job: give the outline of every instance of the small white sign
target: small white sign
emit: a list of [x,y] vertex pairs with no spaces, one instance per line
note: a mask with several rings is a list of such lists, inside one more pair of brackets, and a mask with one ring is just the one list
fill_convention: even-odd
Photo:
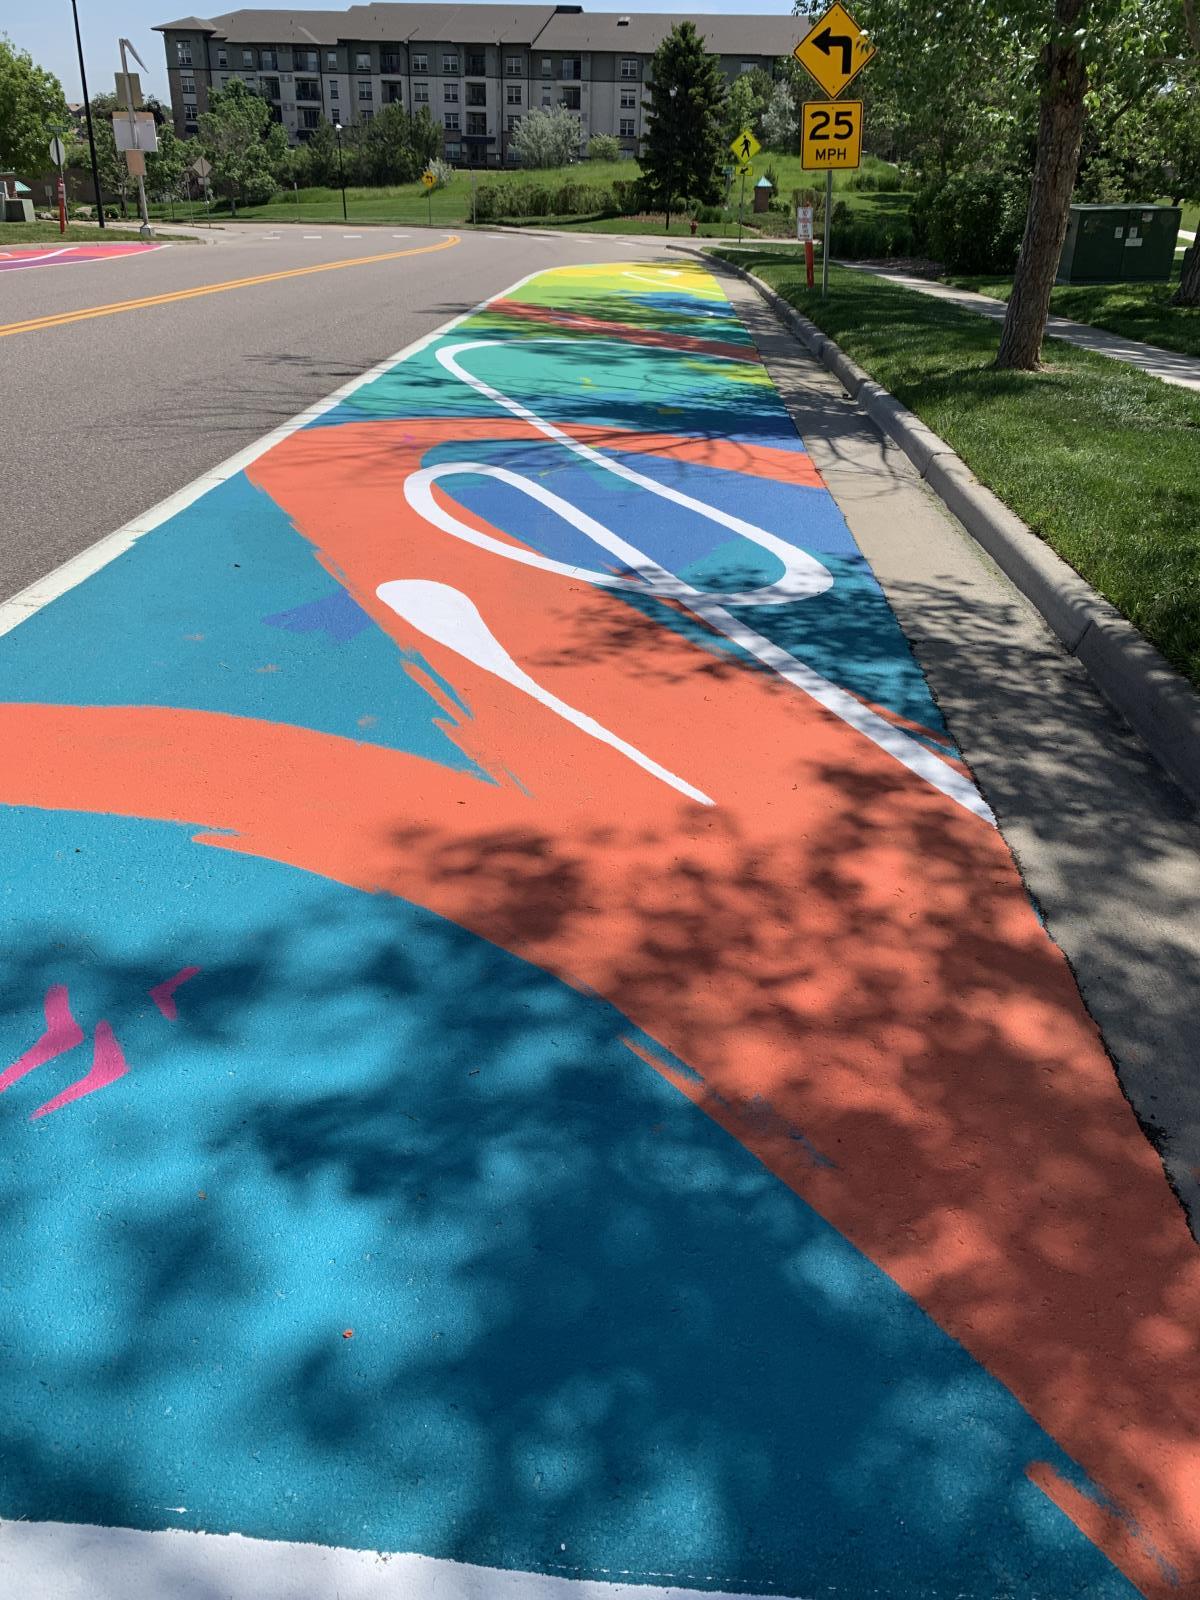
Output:
[[129,113],[125,111],[113,115],[113,130],[117,151],[124,152],[156,153],[158,149],[157,126],[152,112],[134,112],[134,126],[130,128]]
[[59,167],[63,164],[65,157],[65,149],[62,141],[57,135],[51,139],[49,146],[49,152],[51,160]]
[[810,242],[814,239],[813,224],[813,209],[810,205],[797,208],[797,239],[802,242]]

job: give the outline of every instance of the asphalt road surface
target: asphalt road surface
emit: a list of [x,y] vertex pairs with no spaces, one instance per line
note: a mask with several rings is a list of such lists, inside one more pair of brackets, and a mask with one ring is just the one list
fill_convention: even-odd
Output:
[[[571,238],[308,226],[217,229],[208,240],[81,265],[0,272],[0,455],[8,481],[0,503],[0,600],[8,596],[409,342],[531,272],[560,262],[634,258],[644,252],[636,245]],[[116,304],[156,300],[127,310],[64,323],[52,320]],[[241,283],[191,298],[187,291]],[[308,268],[357,262],[331,271],[304,272]],[[5,331],[46,318],[30,331]]]

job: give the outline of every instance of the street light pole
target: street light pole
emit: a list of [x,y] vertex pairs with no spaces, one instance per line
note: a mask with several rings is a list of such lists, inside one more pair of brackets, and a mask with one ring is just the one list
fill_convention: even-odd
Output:
[[669,96],[671,103],[671,141],[670,148],[671,158],[668,164],[668,190],[666,202],[665,232],[669,233],[675,166],[675,156],[678,137],[678,129],[675,121],[674,106],[678,90],[677,85],[672,85],[669,90]]
[[98,224],[102,230],[106,225],[102,200],[92,116],[88,91],[76,0],[71,0],[82,90],[84,103]]
[[344,221],[348,221],[345,186],[342,147],[342,125],[338,122],[334,124],[337,137],[339,156],[339,177],[341,190]]

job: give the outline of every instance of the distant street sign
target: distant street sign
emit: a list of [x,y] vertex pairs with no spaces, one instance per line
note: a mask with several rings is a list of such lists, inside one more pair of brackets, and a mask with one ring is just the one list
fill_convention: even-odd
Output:
[[124,155],[127,167],[131,176],[144,178],[146,170],[145,161],[145,152],[140,149],[129,148],[124,151]]
[[761,147],[752,130],[745,127],[728,146],[734,155],[740,170],[744,173],[748,168],[750,162]]
[[797,210],[797,239],[802,242],[811,242],[814,237],[813,223],[814,215],[813,206],[800,206]]
[[117,151],[124,152],[158,153],[157,126],[153,113],[146,111],[133,112],[133,126],[130,125],[130,114],[128,110],[113,114],[113,131]]
[[191,169],[202,181],[207,179],[212,170],[211,164],[201,155],[192,165]]
[[49,152],[51,160],[60,167],[65,159],[65,148],[61,139],[57,135],[49,141]]
[[837,98],[853,79],[869,62],[876,52],[875,47],[842,5],[836,2],[818,18],[808,34],[796,46],[793,52],[795,58],[831,99]]
[[801,166],[804,171],[827,171],[858,168],[861,161],[863,118],[863,101],[835,102],[804,102],[801,120]]
[[118,108],[126,110],[132,109],[136,111],[142,106],[142,99],[139,74],[120,72],[115,75],[116,87],[116,103]]
[[436,175],[431,170],[425,170],[421,176],[421,181],[427,190],[431,191],[437,181]]

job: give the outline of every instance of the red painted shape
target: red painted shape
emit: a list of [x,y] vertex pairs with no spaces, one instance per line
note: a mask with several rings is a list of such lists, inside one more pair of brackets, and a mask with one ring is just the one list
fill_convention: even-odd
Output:
[[[609,1002],[699,1074],[700,1082],[653,1064],[883,1269],[1014,1393],[1108,1497],[1091,1501],[1042,1485],[1148,1596],[1177,1596],[1164,1562],[1193,1594],[1200,1583],[1200,1257],[1158,1162],[1139,1130],[1061,954],[1041,930],[1001,836],[914,776],[812,701],[769,675],[720,659],[589,584],[519,566],[436,532],[406,506],[402,483],[432,437],[523,437],[501,423],[363,423],[293,434],[249,469],[380,624],[453,683],[473,712],[446,733],[495,778],[491,784],[409,754],[300,728],[172,708],[0,706],[0,802],[205,823],[198,840],[414,901]],[[496,677],[408,630],[374,597],[377,584],[398,576],[451,583],[469,593],[500,640],[538,681],[716,799],[699,807]],[[814,1162],[785,1130],[799,1127],[828,1163]]]
[[85,1035],[71,1013],[67,986],[55,985],[47,990],[44,1000],[45,1030],[36,1043],[0,1075],[0,1093],[40,1066],[83,1043]]
[[107,1021],[100,1021],[97,1025],[94,1039],[93,1064],[89,1073],[33,1112],[30,1120],[36,1120],[113,1083],[126,1074],[128,1067],[122,1050]]
[[151,988],[148,993],[166,1020],[176,1022],[178,1015],[177,1008],[173,997],[176,990],[203,970],[198,966],[187,966],[168,979]]
[[508,299],[498,299],[489,303],[488,312],[543,325],[549,325],[600,338],[643,346],[672,349],[682,352],[729,358],[761,366],[761,357],[755,345],[708,339],[684,333],[597,318],[540,305]]

